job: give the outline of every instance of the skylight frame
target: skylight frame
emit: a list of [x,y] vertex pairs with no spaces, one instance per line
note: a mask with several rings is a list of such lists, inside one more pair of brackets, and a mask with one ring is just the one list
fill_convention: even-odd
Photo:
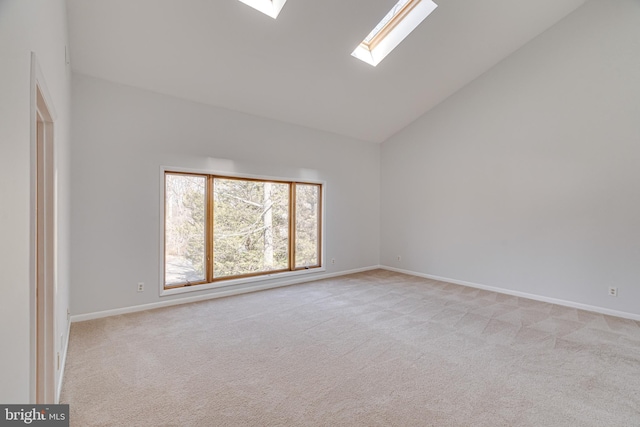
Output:
[[[393,7],[355,49],[352,53],[353,56],[373,66],[378,64],[394,49],[421,23],[438,7],[432,0],[409,0],[389,19],[389,14],[404,0],[400,0]],[[385,20],[388,21],[381,26]]]
[[[408,13],[416,7],[421,0],[399,0],[389,12],[361,43],[370,50],[374,49],[377,44],[394,28],[401,22]],[[388,16],[392,14],[393,10],[400,3],[405,2],[389,19]],[[376,31],[376,28],[386,20],[386,22],[381,28]],[[367,39],[371,39],[368,42]]]
[[284,6],[287,0],[238,0],[241,2],[269,16],[274,19],[276,19]]

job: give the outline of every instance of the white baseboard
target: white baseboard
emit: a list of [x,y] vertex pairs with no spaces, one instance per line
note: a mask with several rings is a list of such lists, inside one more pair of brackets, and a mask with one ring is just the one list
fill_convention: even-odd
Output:
[[62,350],[62,355],[60,363],[60,372],[58,378],[58,382],[56,388],[55,404],[59,404],[60,400],[62,386],[63,382],[67,356],[69,343],[70,332],[71,324],[71,319],[67,323],[67,330],[65,344]]
[[[378,269],[382,269],[423,278],[461,285],[544,302],[633,320],[640,321],[640,315],[621,311],[538,295],[465,281],[406,270],[383,265],[377,265],[333,273],[327,273],[311,277],[305,276],[273,282],[267,284],[236,288],[224,288],[202,295],[174,299],[141,305],[71,316],[70,326],[71,322],[77,322],[136,312],[218,298],[292,285]],[[69,339],[69,332],[61,364],[64,371]],[[63,374],[62,370],[57,393],[59,399]]]
[[549,303],[608,315],[623,318],[640,321],[640,315],[632,313],[625,312],[564,300],[537,295],[496,287],[490,286],[454,279],[437,276],[381,265],[379,268],[386,270],[439,281],[466,286],[490,291]]
[[260,285],[258,284],[248,286],[223,288],[215,289],[206,294],[188,297],[178,298],[170,300],[97,312],[75,315],[71,316],[71,322],[78,322],[124,314],[183,304],[212,299],[236,295],[263,290],[287,286],[314,281],[347,275],[382,268],[376,265],[367,267],[345,271],[315,275],[300,276],[292,278],[279,280]]

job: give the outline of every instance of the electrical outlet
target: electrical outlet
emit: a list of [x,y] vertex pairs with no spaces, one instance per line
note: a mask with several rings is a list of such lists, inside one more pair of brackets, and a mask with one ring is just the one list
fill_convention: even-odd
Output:
[[143,292],[144,290],[144,284],[143,282],[139,282],[137,286],[137,291],[139,292]]
[[618,288],[616,287],[609,287],[608,290],[608,295],[613,297],[617,297],[618,292]]
[[335,264],[335,258],[332,258],[331,260],[331,264]]
[[70,311],[71,310],[67,309],[67,321],[71,320],[70,319]]
[[401,261],[401,257],[399,254],[397,257],[397,261],[401,262],[399,261]]

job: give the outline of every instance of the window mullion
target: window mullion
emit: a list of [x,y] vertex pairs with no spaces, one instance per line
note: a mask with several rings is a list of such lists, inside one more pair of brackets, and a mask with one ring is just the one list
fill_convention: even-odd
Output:
[[206,230],[207,260],[206,266],[207,274],[207,282],[209,283],[213,282],[213,273],[214,269],[213,267],[214,253],[213,236],[214,238],[213,229],[214,220],[213,199],[213,189],[214,181],[213,176],[209,175],[207,183],[207,221]]
[[293,271],[296,269],[295,262],[295,233],[296,223],[295,225],[296,211],[295,207],[296,205],[296,188],[296,184],[293,182],[289,183],[290,188],[289,205],[289,270]]

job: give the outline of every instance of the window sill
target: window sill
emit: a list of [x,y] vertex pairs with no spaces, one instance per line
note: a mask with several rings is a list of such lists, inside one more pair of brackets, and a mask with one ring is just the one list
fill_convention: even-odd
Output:
[[259,284],[270,282],[276,283],[284,279],[323,272],[327,271],[325,267],[317,267],[303,270],[289,271],[244,278],[226,280],[217,282],[198,285],[180,287],[180,288],[165,289],[161,283],[160,297],[200,291],[233,287],[252,283]]

